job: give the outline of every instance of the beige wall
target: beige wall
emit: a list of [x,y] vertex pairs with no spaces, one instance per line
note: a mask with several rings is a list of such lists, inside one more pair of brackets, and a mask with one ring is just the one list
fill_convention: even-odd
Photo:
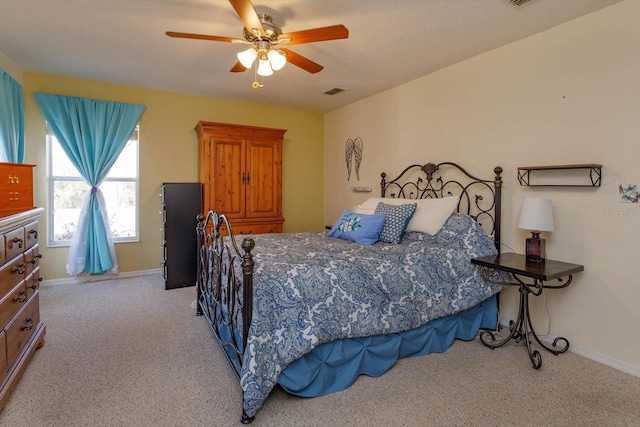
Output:
[[[544,197],[553,199],[556,231],[546,234],[548,258],[583,264],[586,271],[574,277],[574,283],[566,289],[546,292],[533,300],[533,321],[538,331],[568,338],[573,349],[636,374],[640,373],[640,280],[637,267],[640,263],[640,205],[618,202],[618,184],[640,184],[640,50],[640,1],[628,0],[531,37],[484,54],[325,115],[325,223],[332,223],[341,211],[365,200],[369,195],[351,192],[344,163],[344,142],[349,138],[362,137],[364,150],[360,185],[368,185],[379,193],[379,175],[382,170],[394,177],[407,164],[452,161],[466,165],[471,173],[491,179],[494,165],[504,167],[504,194],[503,251],[523,252],[526,232],[515,227],[523,197]],[[603,184],[600,188],[544,187],[520,187],[516,178],[517,166],[586,163],[603,163]],[[513,319],[516,314],[517,291],[509,288],[503,299],[502,316]]]
[[23,74],[21,69],[2,52],[0,52],[0,69],[4,70],[8,74],[12,76],[18,83],[22,84],[22,76]]
[[[46,207],[45,123],[32,93],[41,92],[146,105],[140,124],[140,242],[115,244],[121,272],[159,269],[162,258],[161,242],[160,191],[162,182],[180,182],[197,181],[197,140],[194,127],[199,120],[233,123],[287,129],[283,146],[283,200],[284,230],[288,232],[323,230],[323,208],[322,203],[323,179],[323,151],[323,118],[320,114],[185,95],[71,78],[25,72],[23,82],[26,122],[26,163],[35,163],[35,205]],[[65,271],[68,248],[47,248],[43,246],[42,276],[47,280],[67,277]],[[47,227],[47,217],[40,222]]]

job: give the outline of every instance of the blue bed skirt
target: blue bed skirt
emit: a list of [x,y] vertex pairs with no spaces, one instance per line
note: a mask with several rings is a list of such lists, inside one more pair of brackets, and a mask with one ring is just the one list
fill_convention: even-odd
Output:
[[418,328],[404,332],[395,334],[341,340],[321,344],[312,351],[288,365],[280,375],[278,382],[289,394],[305,397],[315,397],[347,389],[354,383],[359,375],[367,375],[373,377],[379,377],[391,368],[399,359],[429,354],[433,352],[441,353],[447,350],[453,343],[455,339],[473,340],[480,328],[495,328],[497,321],[497,304],[495,295],[481,303],[459,313],[434,320]]

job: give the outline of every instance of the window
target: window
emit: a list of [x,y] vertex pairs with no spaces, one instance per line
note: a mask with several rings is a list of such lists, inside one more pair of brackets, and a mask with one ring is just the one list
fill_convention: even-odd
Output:
[[[51,132],[47,132],[48,197],[49,215],[48,240],[49,246],[64,246],[70,244],[76,227],[83,198],[88,190],[87,184],[67,157],[57,139]],[[139,126],[137,126],[119,157],[99,187],[104,195],[110,228],[115,242],[123,242],[138,241],[138,191],[139,187],[138,174],[138,154]]]

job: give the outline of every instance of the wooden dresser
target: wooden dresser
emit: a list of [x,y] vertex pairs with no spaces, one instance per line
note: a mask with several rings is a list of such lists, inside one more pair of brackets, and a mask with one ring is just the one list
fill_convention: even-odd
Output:
[[233,228],[234,234],[253,234],[281,232],[284,219],[282,215],[282,145],[286,130],[200,121],[195,128],[198,136],[199,156],[199,178],[203,188],[203,213],[214,210],[228,217]]
[[45,327],[40,319],[39,300],[40,271],[39,266],[40,255],[38,241],[38,218],[44,209],[36,208],[0,219],[0,409],[4,407],[10,393],[36,350],[44,345]]

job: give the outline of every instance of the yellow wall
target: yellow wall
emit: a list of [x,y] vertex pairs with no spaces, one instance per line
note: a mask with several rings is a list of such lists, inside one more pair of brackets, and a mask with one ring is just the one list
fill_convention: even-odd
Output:
[[[194,125],[201,120],[287,129],[283,146],[283,198],[284,232],[323,230],[323,162],[318,160],[323,158],[323,116],[319,114],[159,91],[57,76],[25,72],[23,78],[26,124],[26,163],[34,163],[35,205],[46,207],[45,122],[32,93],[42,92],[146,105],[146,109],[140,122],[140,242],[116,244],[120,272],[160,269],[162,258],[161,241],[160,192],[162,182],[182,182],[197,181],[197,141]],[[41,273],[47,280],[67,277],[65,270],[68,248],[46,248],[43,243]],[[45,216],[40,222],[45,228],[48,222]]]
[[[640,373],[640,232],[640,205],[618,202],[618,184],[640,184],[640,18],[640,1],[627,0],[531,37],[478,56],[325,115],[325,222],[332,223],[342,211],[364,201],[369,195],[351,192],[344,162],[344,142],[349,138],[362,137],[364,148],[360,184],[372,187],[375,195],[379,194],[380,171],[394,178],[406,164],[451,161],[460,163],[477,176],[492,179],[494,165],[504,167],[503,232],[504,251],[523,252],[526,232],[515,227],[523,197],[551,197],[554,206],[555,232],[546,234],[548,258],[585,265],[585,271],[575,276],[573,284],[565,289],[545,292],[532,300],[533,321],[538,331],[569,338],[572,348],[627,370]],[[520,187],[516,178],[517,166],[566,164],[603,163],[601,188],[541,187]],[[502,301],[502,316],[514,319],[518,292],[509,288]]]

